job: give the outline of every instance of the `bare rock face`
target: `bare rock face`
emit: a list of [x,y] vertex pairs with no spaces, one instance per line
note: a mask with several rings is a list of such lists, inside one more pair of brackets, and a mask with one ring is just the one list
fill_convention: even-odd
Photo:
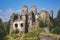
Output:
[[42,35],[40,39],[43,40],[54,40],[52,37],[48,36]]
[[60,36],[58,37],[57,35],[51,34],[52,35],[48,34],[40,34],[40,40],[60,40]]

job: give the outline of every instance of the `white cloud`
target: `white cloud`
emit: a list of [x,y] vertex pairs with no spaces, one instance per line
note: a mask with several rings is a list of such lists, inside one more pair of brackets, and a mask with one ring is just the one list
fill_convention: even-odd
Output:
[[13,12],[19,13],[20,14],[21,13],[21,9],[19,9],[15,11],[10,8],[6,10],[1,10],[0,8],[0,19],[1,17],[3,21],[8,21],[9,20],[11,15],[12,15]]
[[43,10],[47,10],[44,8],[40,9]]
[[3,11],[1,10],[0,10],[1,13]]
[[21,13],[21,9],[16,10],[15,12],[20,14]]

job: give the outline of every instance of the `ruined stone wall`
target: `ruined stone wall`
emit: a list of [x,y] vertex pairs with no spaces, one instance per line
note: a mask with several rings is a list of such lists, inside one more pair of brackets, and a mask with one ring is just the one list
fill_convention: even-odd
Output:
[[[12,15],[10,19],[10,30],[11,32],[14,28],[14,26],[13,26],[15,22],[19,24],[20,25],[18,22],[19,20],[19,22],[23,21],[23,25],[22,29],[24,29],[24,31],[28,31],[33,29],[37,27],[38,25],[39,27],[39,23],[37,19],[38,17],[42,17],[43,20],[48,19],[50,20],[50,16],[51,16],[52,16],[52,12],[51,15],[49,15],[49,13],[47,11],[43,10],[40,12],[40,16],[37,15],[37,10],[36,6],[32,6],[31,9],[30,13],[29,11],[28,13],[28,7],[27,6],[23,6],[22,13],[21,15],[18,15],[18,19],[15,15],[15,14]],[[19,17],[22,16],[22,19]],[[20,27],[19,26],[19,28],[20,28]]]

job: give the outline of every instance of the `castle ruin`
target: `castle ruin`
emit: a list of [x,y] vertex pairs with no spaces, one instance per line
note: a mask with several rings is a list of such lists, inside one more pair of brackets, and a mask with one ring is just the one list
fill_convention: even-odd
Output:
[[[10,32],[11,34],[12,30],[14,30],[18,29],[21,33],[25,33],[29,32],[33,29],[38,27],[39,26],[39,22],[37,20],[38,16],[39,17],[44,20],[47,19],[51,21],[53,20],[53,11],[49,12],[45,11],[47,10],[42,10],[38,13],[37,14],[37,10],[36,6],[32,6],[31,9],[31,10],[32,11],[28,12],[28,7],[27,6],[23,6],[22,13],[20,15],[13,13],[10,17]],[[49,27],[48,30],[46,27],[47,30],[45,31],[49,31]]]

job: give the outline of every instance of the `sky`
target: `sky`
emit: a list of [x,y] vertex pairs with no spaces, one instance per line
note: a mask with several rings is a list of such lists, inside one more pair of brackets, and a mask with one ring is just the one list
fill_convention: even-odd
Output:
[[37,12],[40,12],[41,10],[45,10],[49,12],[52,10],[53,10],[53,17],[56,18],[58,10],[60,9],[60,0],[0,0],[0,19],[1,17],[3,21],[7,21],[11,18],[10,17],[14,11],[15,12],[21,14],[23,6],[26,5],[28,6],[28,10],[30,11],[32,6],[35,5],[37,9]]

